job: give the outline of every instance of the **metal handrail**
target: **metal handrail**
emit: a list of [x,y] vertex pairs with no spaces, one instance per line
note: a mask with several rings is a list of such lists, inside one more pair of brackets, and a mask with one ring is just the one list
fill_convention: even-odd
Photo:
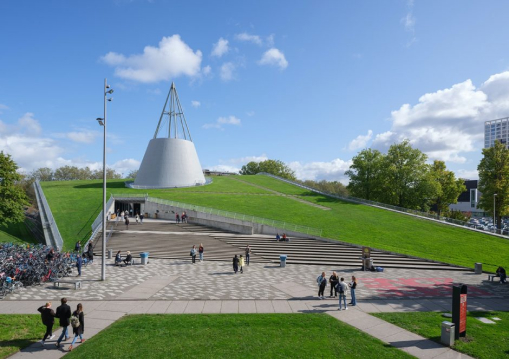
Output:
[[[40,185],[39,179],[34,182],[34,187],[36,195],[38,202],[39,209],[41,213],[41,221],[43,225],[43,229],[45,226],[50,232],[50,236],[51,246],[59,250],[63,249],[63,240],[59,231],[58,227],[52,214],[51,209],[47,201],[43,191]],[[42,215],[43,215],[47,222],[43,222]]]

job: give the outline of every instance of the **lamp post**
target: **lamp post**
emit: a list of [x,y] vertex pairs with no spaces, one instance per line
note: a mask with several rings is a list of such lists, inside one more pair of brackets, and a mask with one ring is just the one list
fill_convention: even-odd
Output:
[[107,219],[106,208],[106,186],[107,182],[106,177],[106,136],[107,102],[113,99],[106,96],[113,93],[113,91],[107,83],[107,78],[104,81],[104,111],[103,118],[97,118],[99,125],[103,127],[103,199],[102,222],[102,255],[101,276],[101,280],[105,281],[106,277],[106,223]]
[[496,221],[496,207],[495,209],[496,202],[496,198],[497,194],[495,193],[493,196],[493,210],[494,222],[495,234],[497,230]]

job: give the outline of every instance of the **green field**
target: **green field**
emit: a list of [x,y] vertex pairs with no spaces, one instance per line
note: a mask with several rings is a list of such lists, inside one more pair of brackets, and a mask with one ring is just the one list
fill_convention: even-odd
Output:
[[28,242],[29,243],[36,243],[36,239],[34,238],[32,233],[29,231],[24,222],[18,223],[12,223],[8,225],[0,227],[0,243],[4,242],[11,242],[16,244],[20,244]]
[[[458,351],[480,359],[505,358],[509,357],[509,312],[468,312],[467,319],[467,330],[465,339],[457,340],[453,348]],[[441,313],[431,312],[417,312],[413,313],[374,313],[372,315],[429,339],[440,342],[441,326],[441,321],[450,321],[450,318],[444,318]],[[484,324],[475,317],[482,317],[490,319],[496,317],[502,319],[492,324]]]
[[[37,314],[26,315],[10,314],[11,315],[0,314],[0,358],[5,358],[25,347],[37,341],[41,340],[45,332],[46,328],[41,321],[41,316]],[[35,313],[37,308],[34,308]]]
[[[205,186],[180,189],[146,190],[137,190],[125,188],[123,180],[113,180],[108,182],[108,198],[110,193],[147,193],[151,196],[198,205],[323,229],[322,236],[347,242],[473,268],[475,262],[483,262],[485,270],[494,271],[498,265],[509,267],[509,258],[504,254],[509,252],[509,240],[495,237],[489,235],[367,206],[350,203],[316,194],[303,189],[266,176],[240,176],[238,177],[213,177],[213,183]],[[44,182],[41,184],[65,242],[66,249],[71,249],[77,239],[88,239],[91,225],[101,209],[102,195],[102,181],[92,181]],[[294,200],[292,195],[331,209],[325,210]],[[241,181],[249,182],[257,186],[248,184]]]
[[239,358],[368,358],[376,356],[386,358],[411,358],[411,356],[325,314],[238,314],[232,315],[219,314],[215,315],[133,315],[125,317],[116,322],[102,332],[68,354],[69,358]]

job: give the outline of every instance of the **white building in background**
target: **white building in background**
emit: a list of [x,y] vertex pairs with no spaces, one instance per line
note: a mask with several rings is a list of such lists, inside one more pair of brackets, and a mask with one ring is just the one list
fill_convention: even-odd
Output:
[[509,144],[509,117],[499,119],[485,122],[484,143],[484,148],[489,148],[494,146],[495,140],[499,140],[500,142],[505,144]]
[[[206,182],[196,150],[183,113],[174,83],[172,83],[153,138],[149,143],[135,180],[129,187],[136,188],[163,188],[186,187],[206,184]],[[162,137],[157,136],[162,133]]]
[[482,194],[477,190],[478,184],[478,180],[465,180],[464,183],[466,190],[459,195],[458,200],[456,204],[450,204],[448,209],[452,210],[464,212],[471,212],[472,217],[481,217],[486,215],[483,209],[478,208],[478,203]]

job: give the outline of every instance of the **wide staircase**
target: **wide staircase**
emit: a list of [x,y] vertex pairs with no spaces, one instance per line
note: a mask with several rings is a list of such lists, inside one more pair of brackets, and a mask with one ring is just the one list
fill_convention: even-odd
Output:
[[[334,243],[308,238],[291,238],[290,242],[276,242],[273,236],[261,235],[247,235],[232,233],[205,226],[193,224],[177,224],[173,222],[152,220],[146,221],[142,224],[130,224],[128,230],[121,222],[115,227],[107,245],[107,249],[112,249],[114,254],[121,249],[123,256],[128,249],[137,257],[140,252],[150,252],[150,258],[181,260],[190,260],[190,250],[194,244],[198,248],[201,243],[205,247],[204,259],[208,261],[231,261],[234,255],[244,254],[245,246],[250,245],[252,250],[251,259],[252,263],[279,263],[279,256],[283,254],[287,255],[287,264],[294,264],[349,267],[361,267],[361,248],[341,243]],[[467,271],[471,269],[400,255],[371,250],[371,256],[375,266],[387,268],[398,268]],[[97,255],[100,250],[101,232],[95,238],[94,247]]]

